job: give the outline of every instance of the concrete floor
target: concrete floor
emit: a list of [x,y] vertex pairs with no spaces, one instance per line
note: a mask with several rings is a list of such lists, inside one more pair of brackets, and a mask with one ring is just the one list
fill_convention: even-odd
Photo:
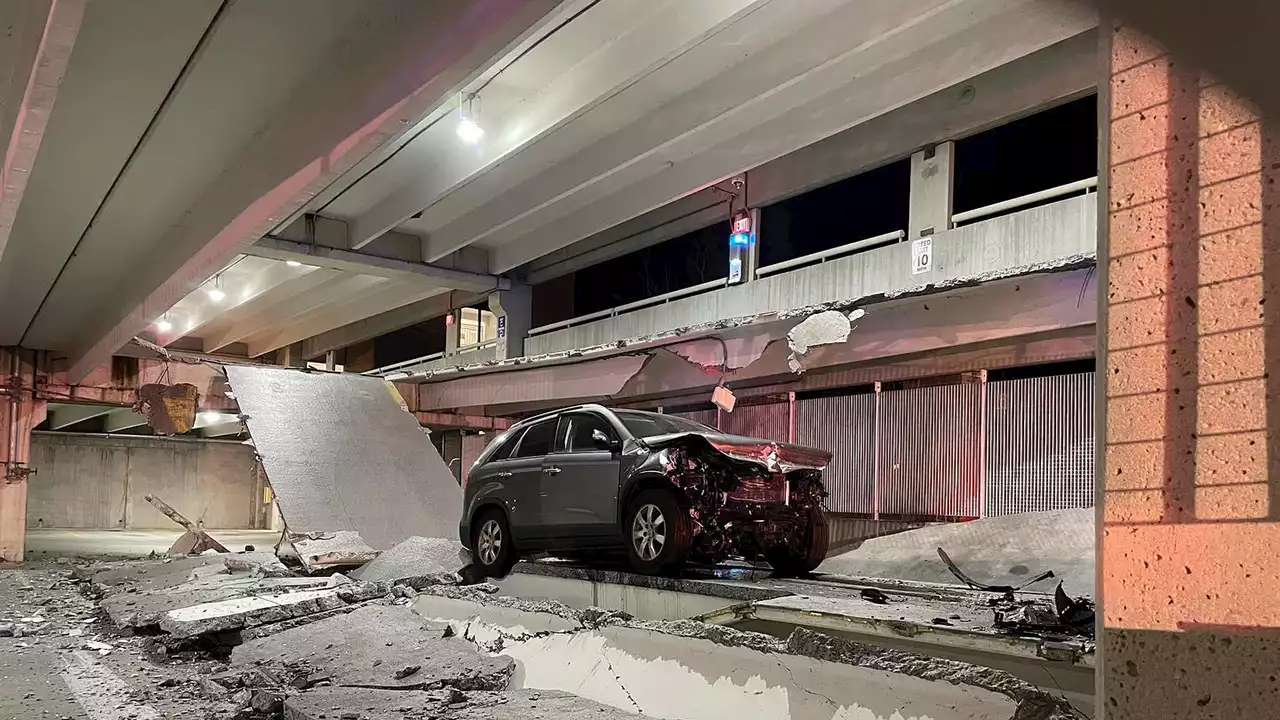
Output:
[[[164,553],[181,534],[181,530],[136,530],[40,529],[27,531],[26,538],[28,558],[33,560],[63,556],[93,558],[126,558],[145,557],[153,552]],[[246,530],[207,530],[209,534],[232,551],[243,550],[245,545],[253,545],[258,549],[266,549],[274,546],[280,535],[280,531]]]

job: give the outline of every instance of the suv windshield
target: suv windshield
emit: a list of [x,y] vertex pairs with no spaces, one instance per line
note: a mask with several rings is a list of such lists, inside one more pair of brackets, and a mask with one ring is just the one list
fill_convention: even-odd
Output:
[[714,429],[691,420],[676,416],[640,411],[615,411],[616,415],[630,433],[637,438],[643,438],[675,433],[694,432],[702,433],[709,432],[719,432]]

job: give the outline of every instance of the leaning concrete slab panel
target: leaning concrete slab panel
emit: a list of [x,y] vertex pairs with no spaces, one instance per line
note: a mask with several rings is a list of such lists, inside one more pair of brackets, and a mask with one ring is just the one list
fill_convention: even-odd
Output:
[[356,375],[313,373],[277,368],[227,366],[227,376],[291,533],[355,531],[373,548],[384,551],[411,536],[455,538],[462,501],[461,488],[413,416],[405,411],[384,380]]

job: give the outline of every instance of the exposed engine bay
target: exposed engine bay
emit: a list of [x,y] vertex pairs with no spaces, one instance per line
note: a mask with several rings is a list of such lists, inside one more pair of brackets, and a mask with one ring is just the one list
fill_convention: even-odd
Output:
[[693,558],[699,561],[713,564],[735,556],[752,560],[783,550],[800,557],[810,552],[812,527],[820,519],[826,492],[822,482],[822,471],[831,457],[823,451],[764,441],[739,442],[693,434],[647,440],[649,447],[662,449],[657,458],[665,476],[681,491],[694,524]]

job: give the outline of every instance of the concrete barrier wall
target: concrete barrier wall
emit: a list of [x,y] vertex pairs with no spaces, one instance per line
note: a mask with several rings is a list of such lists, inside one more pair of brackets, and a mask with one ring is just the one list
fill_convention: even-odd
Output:
[[252,529],[264,527],[269,520],[269,505],[264,504],[264,478],[258,471],[252,447],[236,442],[124,436],[99,436],[62,433],[32,433],[31,466],[38,472],[30,479],[27,512],[28,528],[173,529],[177,526],[144,499],[149,492],[160,497],[194,521],[202,519],[206,527],[222,529]]

